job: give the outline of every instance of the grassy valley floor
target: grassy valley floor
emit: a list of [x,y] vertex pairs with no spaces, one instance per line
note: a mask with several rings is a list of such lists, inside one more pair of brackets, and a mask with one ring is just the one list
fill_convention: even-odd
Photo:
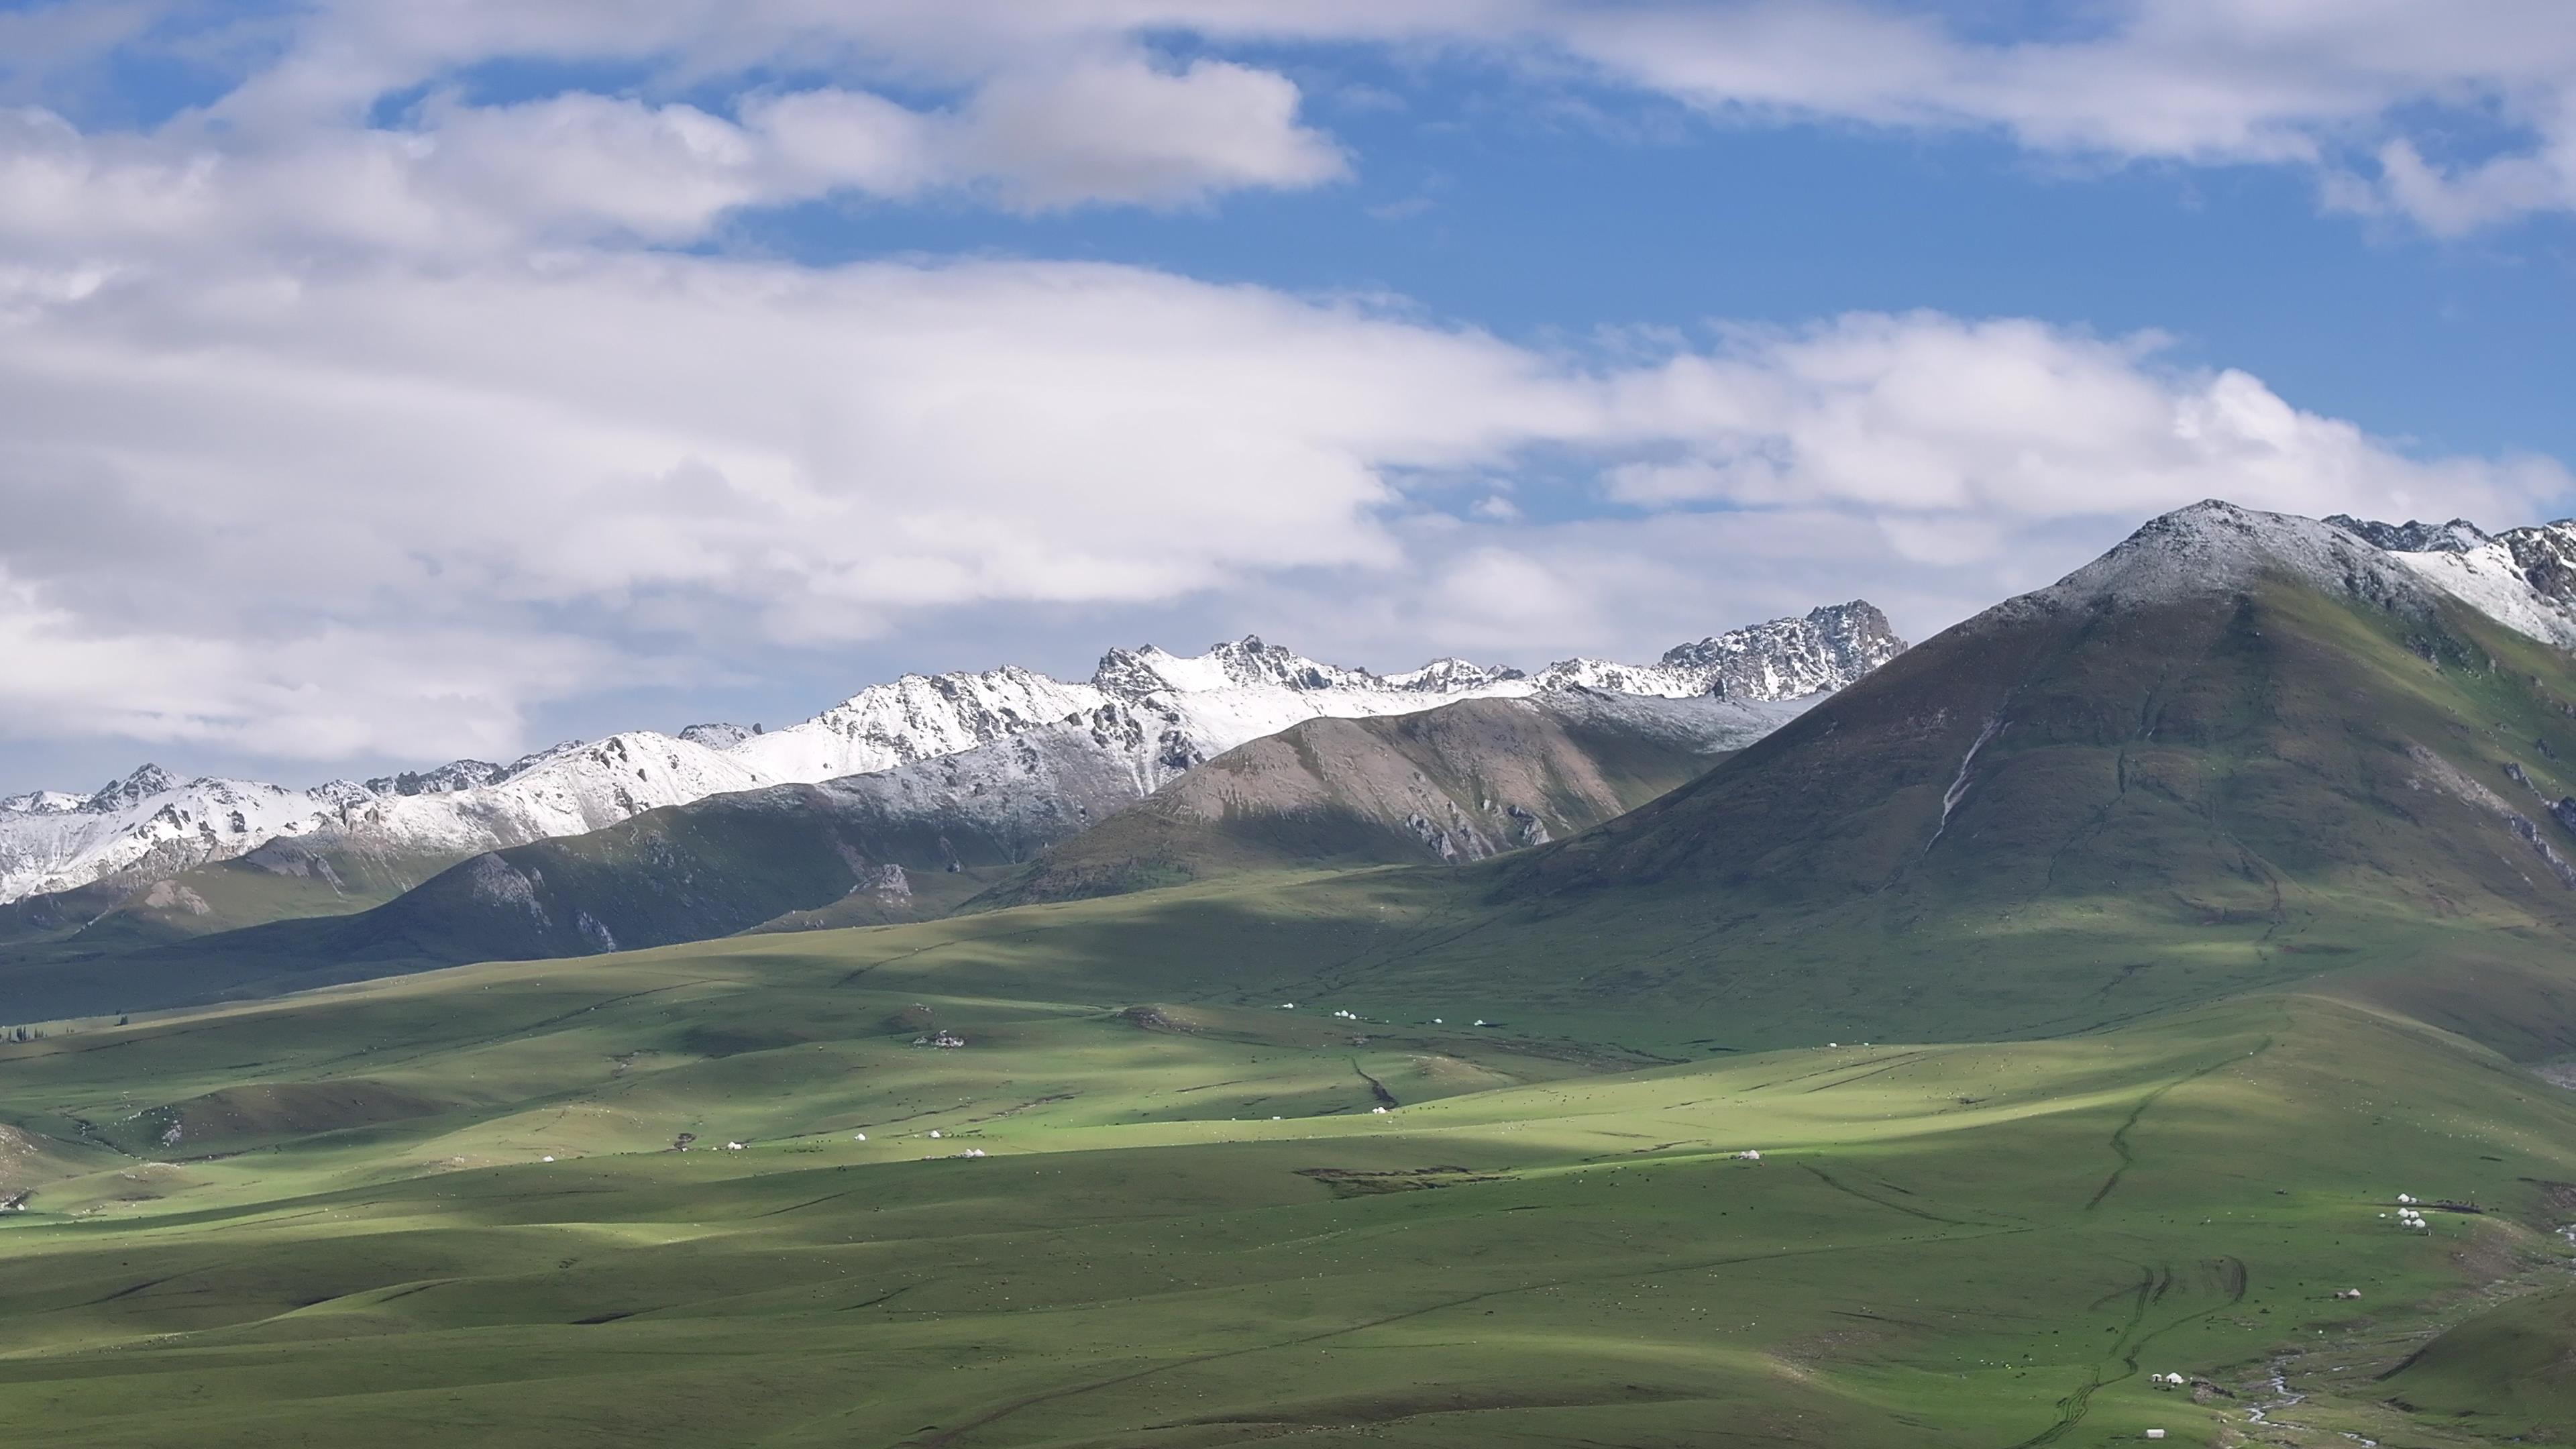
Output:
[[[2077,1446],[2128,1442],[2443,1445],[2576,1439],[2546,1382],[2501,1397],[2481,1385],[2505,1344],[2554,1363],[2576,1204],[2576,1104],[2491,1051],[2368,1003],[2311,990],[2257,994],[2053,1041],[1807,1045],[1682,1062],[1647,1020],[1499,1024],[1337,1018],[1337,1005],[1108,1000],[1071,965],[1059,1000],[991,991],[1036,969],[939,978],[923,964],[967,927],[907,927],[454,970],[0,1047],[0,1194],[32,1187],[26,1210],[0,1219],[0,1418],[25,1445],[763,1444],[888,1446],[1557,1445]],[[2423,1234],[2395,1225],[2398,1192],[2440,1203]]]

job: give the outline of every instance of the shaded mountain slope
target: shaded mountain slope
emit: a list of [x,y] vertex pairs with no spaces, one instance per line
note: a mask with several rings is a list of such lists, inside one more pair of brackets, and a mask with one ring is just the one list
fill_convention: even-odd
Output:
[[1466,863],[1575,833],[1663,794],[1807,708],[1812,699],[1751,704],[1712,696],[1670,699],[1567,690],[1531,698],[1467,701],[1411,716],[1311,721],[1230,751],[1073,839],[1052,847],[1028,870],[977,900],[987,907],[1115,894],[1250,870],[1424,862]]

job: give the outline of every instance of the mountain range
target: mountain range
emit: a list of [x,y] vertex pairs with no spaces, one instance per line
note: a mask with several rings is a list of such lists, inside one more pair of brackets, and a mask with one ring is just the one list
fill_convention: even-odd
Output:
[[[81,887],[0,904],[0,964],[22,1009],[90,1010],[472,960],[586,954],[742,932],[910,920],[1022,898],[1116,890],[1258,864],[1468,860],[1587,827],[1680,783],[1903,649],[1877,610],[1857,601],[1675,647],[1655,666],[1569,660],[1532,676],[1451,659],[1396,677],[1322,664],[1253,638],[1186,659],[1154,649],[1112,651],[1086,686],[1015,670],[897,680],[788,730],[696,725],[676,736],[631,733],[497,767],[478,762],[311,793],[350,803],[318,824],[301,821],[233,856],[219,853],[244,832],[184,832],[210,801],[290,798],[279,787],[171,781],[148,769],[74,806],[59,797],[20,804],[21,827],[105,827],[108,846],[144,847],[128,866]],[[1200,850],[1141,850],[1131,828],[1125,868],[1104,873],[1099,848],[1023,882],[1006,879],[1022,864],[1169,787],[1215,756],[1239,780],[1236,755],[1329,722],[1355,726],[1347,742],[1385,757],[1254,823],[1240,812],[1226,834],[1269,842],[1228,865]],[[1473,704],[1482,723],[1374,732],[1360,726],[1441,716]],[[1351,780],[1415,783],[1353,797]],[[743,785],[801,769],[824,779]],[[1436,740],[1441,760],[1406,750]]]
[[[284,846],[255,862],[375,899],[417,883],[436,868],[483,851],[596,830],[649,810],[727,793],[874,773],[961,754],[1033,731],[1068,728],[1093,738],[1125,769],[1131,796],[1142,796],[1198,762],[1307,718],[1402,714],[1461,699],[1525,697],[1575,686],[1673,698],[1711,694],[1747,701],[1784,700],[1842,686],[1903,648],[1879,610],[1857,601],[1681,645],[1644,667],[1573,658],[1532,674],[1450,658],[1395,676],[1321,663],[1251,636],[1187,658],[1152,647],[1110,650],[1088,682],[1065,682],[1021,668],[905,677],[865,689],[811,719],[777,730],[703,723],[671,735],[641,730],[557,746],[506,765],[466,759],[423,772],[301,789],[224,779],[177,780],[150,764],[89,794],[42,790],[0,799],[0,903],[105,884],[125,890],[210,862],[249,856],[275,841]],[[961,777],[967,791],[999,783]]]

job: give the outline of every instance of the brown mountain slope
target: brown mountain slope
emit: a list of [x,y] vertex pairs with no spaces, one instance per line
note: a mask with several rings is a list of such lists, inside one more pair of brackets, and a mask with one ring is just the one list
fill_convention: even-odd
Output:
[[1163,788],[1142,803],[1047,851],[1027,872],[978,899],[987,907],[1115,894],[1247,870],[1416,862],[1470,862],[1581,831],[1679,786],[1799,711],[1802,702],[1752,705],[1714,698],[1660,699],[1569,691],[1528,698],[1467,701],[1423,713],[1389,718],[1313,720],[1236,749]]

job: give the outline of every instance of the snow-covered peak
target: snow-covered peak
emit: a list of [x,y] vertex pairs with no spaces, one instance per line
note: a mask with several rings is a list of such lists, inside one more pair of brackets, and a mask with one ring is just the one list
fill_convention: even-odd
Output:
[[[2511,530],[2464,547],[2441,546],[2392,552],[2390,556],[2449,594],[2519,632],[2565,649],[2576,650],[2576,521],[2563,521]],[[2415,535],[2383,525],[2364,524],[2354,532],[2374,537],[2363,529],[2385,530],[2414,542]]]
[[122,779],[108,783],[90,796],[80,808],[91,813],[103,814],[129,808],[146,799],[169,792],[176,784],[158,764],[146,763]]
[[406,771],[365,780],[363,789],[379,795],[445,794],[476,787],[507,776],[512,768],[491,762],[469,759],[460,759],[427,771]]
[[1999,606],[2003,610],[2143,605],[2250,587],[2267,577],[2286,577],[2382,605],[2430,609],[2433,596],[2413,569],[2352,531],[2317,519],[2254,510],[2212,499],[2153,519],[2112,550],[2049,587]]
[[2507,547],[2527,583],[2538,592],[2561,602],[2576,603],[2576,519],[2563,519],[2546,524],[2510,530],[2497,539]]
[[2442,525],[2411,520],[2401,525],[2362,519],[2346,514],[2335,514],[2323,520],[2358,536],[2388,552],[2437,552],[2464,553],[2493,542],[2492,537],[2466,519],[2455,518]]
[[1488,689],[1526,679],[1524,671],[1508,667],[1480,665],[1457,657],[1445,657],[1432,661],[1419,669],[1384,676],[1383,683],[1390,688],[1403,691],[1448,695]]
[[2249,586],[2266,576],[2292,578],[2386,608],[2429,614],[2440,596],[2449,596],[2530,637],[2576,652],[2576,519],[2488,535],[2469,522],[2388,524],[2341,515],[2317,520],[2209,501],[2152,520],[2115,549],[2047,589],[2008,602],[1989,613],[2003,615],[2035,609],[2148,603]]
[[0,901],[77,887],[114,874],[156,879],[205,861],[236,856],[272,839],[314,832],[343,819],[348,798],[373,799],[363,788],[339,782],[307,791],[227,779],[173,780],[165,771],[148,766],[84,798],[48,791],[14,798],[8,805],[28,804],[0,816]]
[[1702,692],[1749,700],[1783,700],[1840,688],[1895,656],[1905,647],[1882,612],[1864,600],[1814,609],[1802,618],[1783,618],[1726,633],[1668,651],[1660,666],[1707,677],[1710,685]]
[[1541,672],[1534,681],[1542,689],[1579,689],[1672,698],[1712,694],[1747,701],[1787,700],[1843,688],[1905,649],[1881,610],[1861,600],[1733,630],[1669,649],[1654,666],[1635,666],[1582,658],[1557,662]]
[[1102,657],[1091,683],[1105,693],[1134,701],[1160,692],[1201,693],[1246,687],[1274,686],[1303,691],[1385,688],[1388,682],[1366,670],[1324,664],[1249,634],[1239,641],[1222,642],[1198,656],[1178,656],[1150,644],[1138,649],[1113,649]]
[[88,801],[89,797],[69,792],[38,790],[7,797],[0,797],[0,814],[48,815],[69,813],[78,810]]
[[719,750],[729,749],[763,732],[758,725],[748,726],[722,722],[708,722],[689,725],[679,731],[678,738]]
[[778,782],[809,782],[888,769],[912,761],[949,754],[1093,709],[1105,701],[1101,691],[1089,685],[1069,684],[1015,665],[978,673],[907,674],[890,683],[872,686],[809,721],[741,739],[721,752],[729,758]]

